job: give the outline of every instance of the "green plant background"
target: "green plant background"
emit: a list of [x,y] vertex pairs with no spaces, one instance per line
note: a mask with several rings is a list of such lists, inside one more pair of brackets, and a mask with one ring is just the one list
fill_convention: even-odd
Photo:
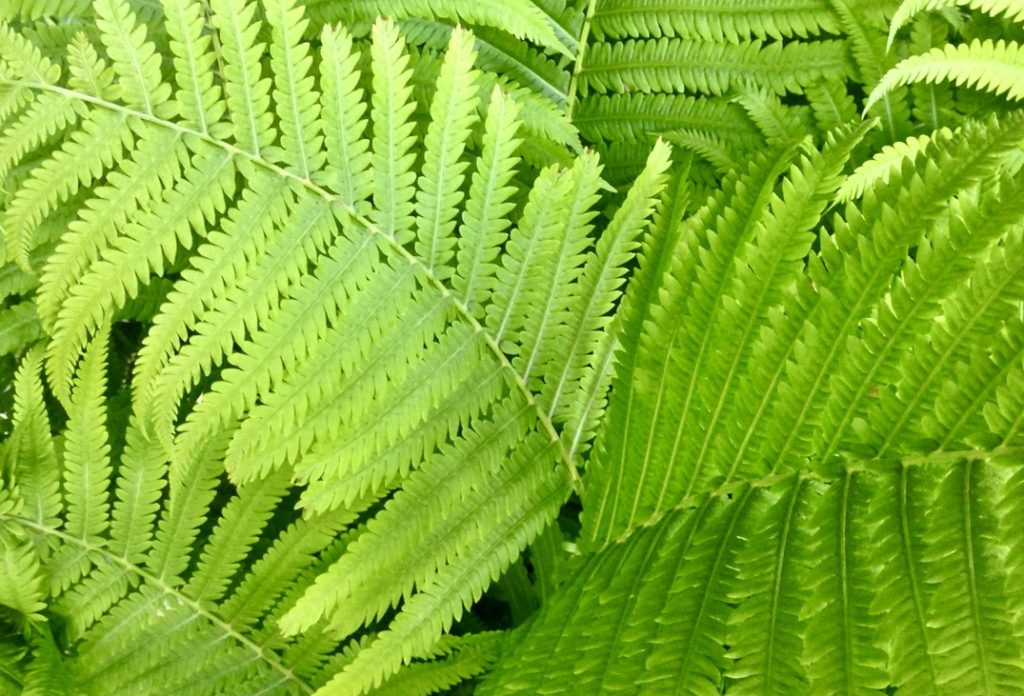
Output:
[[7,0],[0,16],[0,694],[664,694],[1017,694],[1024,681],[1024,116],[1023,4],[1016,0],[588,0]]

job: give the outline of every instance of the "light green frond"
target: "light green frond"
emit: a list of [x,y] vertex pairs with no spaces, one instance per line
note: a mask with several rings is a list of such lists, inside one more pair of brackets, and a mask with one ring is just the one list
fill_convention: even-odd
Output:
[[[192,334],[170,359],[153,384],[154,390],[159,396],[152,405],[157,433],[164,439],[171,433],[182,398],[231,351],[233,344],[256,326],[260,318],[279,305],[280,299],[305,271],[311,259],[330,242],[337,229],[330,205],[321,198],[305,197],[293,205],[282,218],[261,220],[263,230],[249,230],[251,248],[238,253],[238,239],[226,235],[217,242],[230,247],[218,249],[222,255],[217,261],[223,262],[225,256],[242,256],[238,265],[225,270],[229,273],[215,298],[197,315],[198,321]],[[254,258],[245,258],[245,253],[254,254]]]
[[30,301],[25,301],[0,310],[0,355],[8,355],[22,350],[43,336],[43,328],[38,317],[35,305]]
[[404,244],[413,235],[415,178],[413,167],[415,159],[412,115],[415,109],[410,81],[409,59],[397,27],[393,22],[381,19],[374,24],[371,52],[373,91],[370,118],[373,127],[372,160],[374,183],[373,204],[369,219],[387,234]]
[[59,467],[50,433],[50,423],[44,399],[43,385],[40,377],[42,353],[39,348],[33,348],[21,360],[14,378],[14,396],[13,429],[6,453],[12,463],[8,470],[24,504],[23,516],[37,524],[55,524],[61,512],[62,504],[59,480]]
[[556,249],[564,220],[568,217],[570,200],[573,190],[573,182],[570,175],[555,165],[542,170],[533,186],[518,225],[510,233],[502,263],[497,270],[493,298],[487,309],[486,326],[506,352],[515,352],[522,340],[525,328],[532,323],[527,320],[527,315],[534,311],[535,281],[546,261],[557,258]]
[[[295,591],[296,586],[308,585],[309,581],[303,575],[303,571],[315,563],[318,555],[330,546],[342,528],[355,519],[355,514],[345,511],[296,521],[278,537],[271,548],[246,572],[244,581],[221,603],[220,614],[233,625],[246,628],[256,626],[270,607],[274,607],[279,596],[287,595]],[[277,631],[276,620],[272,630]]]
[[[874,88],[897,60],[896,55],[887,53],[885,49],[885,25],[864,3],[847,0],[831,0],[847,39],[850,54],[856,67],[854,74],[868,91]],[[901,89],[883,95],[875,105],[865,105],[864,112],[879,118],[883,130],[890,142],[901,140],[909,135],[908,126],[910,121],[909,104],[905,90]]]
[[866,103],[867,109],[898,87],[917,82],[935,83],[946,81],[991,92],[1016,101],[1024,99],[1024,48],[1015,42],[984,40],[976,39],[966,44],[950,44],[905,59],[888,71],[871,93]]
[[110,552],[125,559],[128,563],[139,563],[152,543],[156,517],[161,505],[163,481],[167,472],[167,461],[160,444],[144,433],[137,423],[130,423],[125,438],[125,446],[119,463],[110,534]]
[[826,133],[851,122],[858,117],[857,108],[845,84],[833,82],[823,82],[817,85],[810,85],[805,90],[815,121],[820,131]]
[[903,0],[891,20],[888,43],[891,47],[898,31],[921,13],[939,11],[960,7],[976,10],[992,16],[1004,16],[1014,22],[1024,22],[1024,7],[1019,0]]
[[490,487],[487,504],[474,510],[478,521],[489,520],[487,537],[473,534],[473,541],[454,559],[430,577],[405,603],[386,629],[346,667],[323,688],[325,694],[348,694],[369,691],[414,658],[430,653],[441,637],[472,603],[478,600],[485,588],[497,579],[529,543],[534,540],[553,517],[564,500],[567,487],[564,475],[535,464],[551,456],[551,443],[527,440],[525,451],[518,448],[502,469],[503,476]]
[[67,46],[68,78],[68,86],[85,94],[106,98],[116,97],[116,76],[113,69],[104,58],[99,55],[90,35],[83,32],[75,34]]
[[659,140],[650,154],[646,167],[630,188],[625,199],[603,231],[594,249],[587,257],[580,271],[580,276],[567,305],[564,318],[551,329],[553,335],[538,360],[543,367],[539,376],[545,381],[544,399],[553,422],[565,425],[571,452],[578,449],[592,436],[597,414],[602,411],[593,404],[603,400],[604,364],[611,354],[610,311],[618,304],[627,267],[632,262],[651,215],[665,187],[672,148]]
[[223,597],[240,563],[260,536],[272,513],[287,492],[288,484],[287,478],[278,474],[240,488],[237,495],[223,508],[217,525],[204,548],[197,568],[186,586],[185,592],[200,601],[215,601]]
[[1024,431],[1024,394],[1021,390],[1024,385],[1024,366],[1019,363],[1008,373],[1005,383],[999,386],[991,403],[985,405],[984,412],[986,423],[990,430],[998,435],[1002,441],[1008,444],[1015,444],[1021,440],[1021,435]]
[[230,195],[235,184],[232,160],[222,152],[200,147],[196,153],[189,153],[186,147],[179,146],[173,158],[166,159],[164,164],[175,169],[164,173],[164,181],[174,181],[174,187],[161,190],[163,198],[149,202],[148,210],[132,218],[110,246],[101,250],[100,258],[88,269],[78,272],[77,284],[70,287],[52,327],[53,339],[48,357],[49,375],[58,383],[70,377],[76,354],[91,332],[107,323],[157,274],[174,259],[179,248],[191,246],[194,237],[204,235],[207,227],[226,206],[226,196]]
[[161,81],[160,56],[155,46],[148,41],[145,24],[138,22],[127,0],[96,0],[94,7],[97,17],[97,24],[103,44],[110,58],[121,89],[120,97],[130,106],[139,108],[148,114],[162,114],[167,110],[162,108],[170,96],[171,87]]
[[177,103],[175,110],[184,124],[196,128],[200,133],[220,135],[216,128],[225,111],[225,106],[221,98],[221,87],[214,82],[214,66],[218,57],[211,47],[211,35],[204,32],[205,16],[201,5],[187,0],[162,0],[165,26],[169,35],[177,86],[175,97]]
[[[899,277],[877,309],[875,321],[868,331],[852,341],[833,379],[833,392],[822,408],[822,433],[829,433],[824,454],[829,455],[847,445],[854,425],[863,431],[862,419],[872,412],[874,419],[882,412],[895,419],[901,399],[894,400],[891,385],[900,385],[904,393],[923,377],[920,369],[905,374],[900,367],[907,362],[915,362],[910,353],[925,351],[915,359],[922,365],[930,365],[937,359],[937,370],[950,359],[956,365],[956,356],[942,357],[944,349],[935,352],[922,345],[913,345],[913,335],[949,336],[945,329],[937,329],[936,318],[945,314],[944,304],[968,302],[973,308],[986,291],[972,292],[965,279],[974,272],[992,282],[993,271],[980,270],[979,265],[988,266],[990,246],[1021,222],[1022,201],[1020,186],[1007,182],[988,191],[977,204],[963,198],[952,209],[948,227],[921,240],[913,260],[905,261]],[[878,423],[880,433],[890,432],[893,422]],[[936,390],[938,375],[924,378]],[[969,378],[962,386],[964,395],[968,394]],[[927,399],[921,406],[926,409],[934,402]],[[1013,294],[1011,282],[1005,291]],[[999,321],[998,305],[994,310]]]
[[31,82],[42,83],[53,83],[57,81],[60,75],[60,67],[43,56],[38,47],[26,39],[4,22],[0,22],[0,57],[17,78]]
[[861,197],[866,190],[880,183],[885,184],[902,169],[904,162],[916,159],[917,155],[935,138],[947,140],[953,137],[954,133],[947,128],[936,133],[912,137],[900,142],[883,146],[881,150],[870,159],[863,163],[846,178],[836,194],[836,201],[847,202]]
[[262,77],[261,60],[266,45],[256,40],[261,30],[261,23],[256,17],[257,4],[238,0],[210,0],[210,22],[217,31],[223,65],[224,89],[236,146],[259,157],[275,140],[274,118],[271,110],[270,79]]
[[76,219],[69,223],[68,230],[48,259],[41,273],[39,296],[40,315],[51,330],[59,311],[76,279],[89,269],[95,259],[101,252],[106,251],[121,229],[158,195],[163,181],[176,179],[179,175],[180,162],[186,154],[178,136],[148,131],[126,161],[106,178],[105,184],[93,189],[93,195],[81,208]]
[[32,101],[27,108],[20,111],[15,122],[5,124],[3,133],[0,137],[0,180],[4,179],[26,154],[50,141],[55,134],[73,126],[78,116],[74,107],[74,102],[59,94],[47,93]]
[[515,205],[510,201],[516,189],[510,185],[518,162],[516,150],[521,141],[517,136],[519,106],[496,87],[491,94],[484,130],[481,154],[477,157],[459,230],[456,272],[451,282],[456,295],[476,318],[483,316],[483,309],[494,288],[497,266],[494,262],[507,236],[508,215]]
[[609,142],[654,141],[655,134],[690,130],[714,133],[725,142],[742,147],[754,147],[758,141],[756,128],[740,107],[730,101],[713,97],[700,98],[679,94],[611,94],[606,96],[590,95],[580,101],[574,116],[574,122],[589,139]]
[[913,349],[900,362],[900,378],[893,389],[886,389],[865,417],[868,424],[875,428],[874,432],[861,434],[878,457],[901,449],[914,440],[908,431],[918,430],[941,392],[942,375],[948,370],[955,375],[954,367],[969,360],[971,356],[988,345],[993,334],[1001,333],[1006,322],[1019,313],[1024,294],[1024,248],[1017,234],[1017,239],[1004,240],[1004,246],[996,246],[980,257],[972,272],[970,286],[949,296],[941,307],[942,323],[934,323],[929,334],[918,338]]
[[[571,187],[564,219],[555,231],[553,244],[533,266],[532,277],[526,282],[533,311],[538,313],[536,322],[526,322],[522,336],[517,342],[517,354],[513,364],[525,380],[534,384],[534,391],[540,391],[539,384],[544,376],[546,365],[555,347],[559,327],[570,321],[577,302],[576,298],[597,211],[592,209],[600,197],[600,189],[607,186],[601,178],[601,168],[596,154],[587,150],[574,164],[573,168],[566,173]],[[629,229],[635,233],[641,228],[636,224]],[[610,227],[605,233],[613,234]]]
[[136,135],[123,115],[113,112],[102,112],[85,122],[63,142],[59,150],[34,169],[14,194],[13,200],[5,206],[2,222],[9,256],[28,270],[28,254],[38,241],[35,233],[43,219],[61,204],[105,175],[107,171],[133,145]]
[[667,132],[663,136],[664,140],[683,151],[688,152],[698,157],[716,170],[721,176],[739,168],[740,159],[730,144],[716,135],[688,129]]
[[800,0],[792,1],[760,0],[753,2],[718,2],[714,0],[675,0],[668,2],[649,0],[609,0],[599,3],[593,15],[593,33],[597,39],[673,36],[683,38],[722,41],[737,43],[746,38],[777,39],[839,33],[837,22],[827,2],[820,0]]
[[[286,632],[293,633],[307,628],[326,615],[332,629],[342,636],[349,635],[364,622],[379,618],[391,607],[420,587],[451,558],[458,556],[458,547],[448,547],[460,536],[452,532],[471,529],[474,511],[490,497],[481,490],[467,499],[465,484],[480,467],[489,472],[490,478],[497,479],[504,458],[530,436],[528,414],[522,404],[509,403],[501,406],[488,422],[480,424],[454,447],[448,448],[415,475],[355,540],[344,557],[323,574],[283,620],[282,625]],[[419,551],[414,554],[402,554],[401,549],[409,547],[413,538]],[[416,520],[415,526],[408,526],[409,520]]]
[[373,189],[370,167],[369,142],[366,138],[366,107],[363,90],[359,84],[360,73],[357,68],[360,56],[359,51],[353,45],[352,36],[342,27],[325,26],[321,39],[321,61],[320,65],[322,100],[321,110],[327,161],[322,184],[332,191],[337,192],[345,203],[362,212]]
[[495,633],[475,633],[455,638],[448,638],[441,641],[432,659],[413,663],[383,683],[374,693],[383,696],[424,696],[441,692],[465,680],[485,673],[497,659],[502,635]]
[[[776,179],[787,166],[794,153],[790,150],[760,159],[748,173],[731,175],[723,183],[723,192],[707,204],[681,231],[680,247],[672,251],[672,269],[664,279],[661,297],[651,296],[650,319],[665,327],[663,334],[644,337],[644,344],[637,346],[637,362],[652,374],[653,404],[634,412],[628,398],[610,405],[605,433],[599,434],[598,446],[602,454],[588,473],[592,480],[588,487],[602,503],[591,510],[593,515],[585,524],[584,536],[594,540],[617,537],[670,500],[662,486],[682,479],[670,475],[679,454],[675,451],[686,428],[686,415],[692,407],[699,370],[691,366],[703,362],[715,322],[711,319],[723,309],[722,294],[731,286],[736,269],[731,265],[738,250],[751,243],[772,194]],[[643,464],[625,465],[635,455]],[[682,326],[692,326],[694,330],[683,335]],[[611,423],[623,423],[623,428],[611,427]],[[641,498],[652,498],[641,506]],[[706,243],[711,253],[703,251]],[[678,366],[670,372],[668,365]]]
[[1011,415],[1008,423],[993,427],[994,423],[987,421],[984,414],[992,406],[999,407],[1000,399],[1018,385],[1022,369],[1021,359],[1024,354],[1024,326],[1018,318],[1007,320],[1004,330],[993,336],[988,351],[979,351],[957,365],[955,378],[944,380],[940,394],[931,407],[932,413],[924,415],[914,429],[915,434],[923,434],[931,441],[939,443],[939,448],[946,450],[964,448],[996,441],[1008,444],[1015,442],[1020,427]]
[[185,572],[189,566],[200,536],[201,527],[211,513],[211,509],[223,472],[221,459],[230,430],[218,436],[209,437],[202,448],[184,463],[180,464],[169,473],[168,485],[170,498],[167,502],[155,534],[154,542],[147,555],[147,566],[156,577],[172,586],[182,586]]
[[418,20],[431,19],[497,28],[521,39],[527,39],[544,47],[568,54],[569,48],[556,34],[556,25],[537,4],[528,0],[355,0],[341,5],[323,0],[310,0],[305,4],[325,22],[337,22],[348,25],[358,21],[371,21],[380,15],[398,20],[413,18]]
[[453,234],[456,224],[455,217],[463,197],[462,186],[467,163],[462,156],[476,118],[478,73],[473,70],[474,57],[472,35],[461,29],[455,28],[437,82],[437,87],[430,109],[431,118],[424,141],[424,159],[416,196],[417,230],[416,253],[435,276],[442,280],[452,276],[451,260],[455,253],[456,240]]
[[237,283],[239,268],[256,250],[263,247],[273,221],[283,219],[292,200],[288,183],[267,173],[258,173],[248,181],[233,209],[222,219],[219,231],[209,234],[205,243],[198,248],[191,261],[191,268],[185,270],[182,281],[177,283],[154,320],[139,352],[134,373],[133,403],[139,413],[161,415],[165,424],[173,417],[173,413],[164,415],[155,410],[151,398],[154,382],[161,374],[168,361],[188,337],[189,328],[226,286]]
[[67,533],[84,540],[92,540],[103,534],[109,523],[108,489],[112,473],[107,428],[107,411],[105,402],[107,361],[109,336],[101,331],[89,344],[85,352],[78,379],[73,387],[63,453],[63,486],[67,503],[65,528]]
[[6,536],[0,537],[0,607],[6,610],[12,610],[18,614],[17,624],[25,625],[43,620],[41,612],[45,609],[43,585],[38,555],[32,544],[24,541],[19,542]]
[[610,92],[703,92],[718,96],[749,84],[779,95],[800,91],[803,87],[820,81],[845,79],[849,72],[843,44],[835,41],[780,43],[762,43],[758,41],[729,44],[662,38],[611,43],[596,43],[588,50],[586,63],[579,73],[581,90],[604,94]]
[[273,98],[276,108],[280,130],[280,152],[272,151],[267,155],[272,159],[279,159],[292,171],[307,180],[324,165],[324,155],[322,150],[323,138],[321,132],[319,94],[315,88],[308,42],[301,37],[309,22],[303,16],[302,7],[293,0],[263,0],[264,12],[272,34],[270,49],[270,67],[275,87]]
[[732,99],[741,106],[769,143],[774,144],[785,144],[799,142],[811,133],[809,126],[802,110],[784,105],[778,96],[762,90],[748,89]]
[[[860,368],[855,369],[856,377],[849,370],[858,362],[848,350],[857,320],[885,302],[885,294],[909,251],[948,210],[947,199],[994,172],[1007,149],[1017,141],[1023,122],[1016,116],[1008,116],[991,128],[972,124],[956,139],[946,142],[933,141],[930,158],[922,160],[916,167],[905,167],[903,176],[864,200],[860,211],[848,207],[849,220],[838,224],[829,239],[822,237],[818,261],[810,264],[809,274],[819,291],[796,300],[800,305],[785,308],[800,325],[799,334],[787,335],[791,328],[777,326],[778,347],[795,361],[780,374],[777,360],[765,361],[766,373],[756,378],[778,382],[781,374],[786,374],[787,389],[778,391],[778,398],[753,395],[749,406],[757,415],[748,424],[744,415],[734,443],[741,443],[731,459],[737,467],[749,453],[769,453],[775,467],[784,467],[794,454],[816,451],[815,433],[831,432],[821,429],[822,419],[831,409],[821,405],[825,398],[839,405],[850,403],[849,389],[870,389]],[[763,407],[771,398],[773,402],[771,415]]]

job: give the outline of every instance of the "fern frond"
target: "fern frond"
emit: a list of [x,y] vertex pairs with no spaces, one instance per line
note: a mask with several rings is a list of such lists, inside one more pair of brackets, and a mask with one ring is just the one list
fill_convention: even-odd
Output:
[[836,201],[845,202],[861,197],[866,190],[881,183],[886,184],[892,176],[901,170],[904,162],[915,159],[920,152],[935,138],[950,139],[954,133],[947,128],[937,133],[913,137],[895,144],[885,146],[869,160],[863,163],[845,180],[836,194]]
[[108,249],[119,231],[158,195],[163,180],[175,180],[180,174],[181,161],[185,155],[184,148],[177,136],[149,131],[131,154],[118,169],[107,177],[106,184],[94,190],[94,194],[82,207],[76,219],[69,223],[69,233],[63,236],[41,272],[39,298],[40,314],[51,330],[58,314],[77,278],[88,270],[97,256]]
[[930,408],[937,398],[940,385],[940,374],[960,362],[965,362],[996,333],[1001,333],[1005,321],[1016,314],[1024,297],[1024,284],[1019,280],[1022,273],[1020,262],[1024,251],[1018,235],[1018,239],[1011,239],[988,251],[973,270],[971,287],[950,296],[942,305],[943,323],[933,327],[927,336],[922,336],[912,353],[901,360],[900,371],[902,377],[893,393],[888,390],[882,394],[865,419],[878,430],[867,437],[870,448],[880,456],[898,448],[898,444]]
[[4,229],[8,254],[28,271],[28,254],[38,241],[35,237],[39,224],[62,203],[106,174],[107,170],[135,143],[136,134],[123,115],[112,112],[106,112],[84,122],[81,128],[70,135],[62,144],[59,151],[33,170],[14,195],[13,199],[5,208],[2,224]]
[[511,198],[516,189],[510,185],[518,159],[514,153],[521,140],[517,138],[519,106],[496,87],[491,94],[484,130],[481,152],[476,161],[459,232],[456,272],[452,280],[453,290],[470,312],[479,318],[494,286],[497,266],[493,263],[507,236],[508,214],[514,207]]
[[141,287],[173,260],[179,247],[191,247],[193,237],[203,235],[207,227],[224,208],[235,184],[231,159],[219,151],[199,147],[190,162],[188,149],[180,148],[175,153],[181,161],[170,159],[165,164],[176,169],[164,173],[176,188],[162,190],[163,198],[150,202],[150,209],[130,222],[91,268],[80,274],[78,283],[70,289],[54,323],[52,334],[59,341],[51,344],[48,366],[51,379],[58,381],[70,377],[76,351],[89,333],[112,319],[116,309],[138,295]]
[[[37,346],[29,351],[21,361],[14,379],[14,406],[11,439],[6,448],[6,455],[12,463],[8,468],[24,505],[21,515],[37,524],[55,525],[62,510],[58,463],[50,433],[50,423],[44,400],[43,384],[40,378],[42,354]],[[11,550],[18,558],[21,553]]]
[[[175,110],[184,124],[195,128],[201,133],[209,135],[224,115],[225,106],[221,98],[221,87],[213,81],[213,69],[218,56],[211,48],[211,36],[203,32],[205,19],[201,6],[186,0],[163,0],[163,11],[166,18],[165,24],[170,38],[170,48],[174,55],[174,64],[177,87],[175,95],[176,105]],[[215,131],[212,135],[223,135]]]
[[45,608],[42,577],[37,552],[30,543],[19,542],[4,535],[0,540],[0,605],[6,610],[12,610],[18,614],[17,622],[25,625],[43,620],[41,613]]
[[[908,167],[904,179],[894,180],[885,191],[900,191],[892,203],[883,203],[886,197],[880,194],[865,202],[864,211],[851,216],[850,225],[839,225],[831,240],[823,240],[818,262],[812,265],[811,277],[818,288],[828,288],[813,296],[805,295],[786,309],[794,317],[809,317],[801,330],[804,336],[789,333],[792,329],[777,325],[778,347],[797,359],[793,367],[779,373],[776,362],[759,379],[777,381],[783,373],[790,385],[774,405],[773,418],[789,409],[788,402],[797,408],[784,418],[798,418],[772,426],[760,425],[767,397],[752,395],[755,422],[738,428],[738,442],[744,443],[731,461],[738,467],[741,457],[761,437],[773,460],[780,467],[794,451],[814,451],[812,431],[823,432],[820,428],[822,410],[814,405],[827,394],[837,404],[848,404],[849,398],[838,396],[850,387],[867,389],[861,368],[853,368],[852,354],[838,351],[838,345],[846,346],[854,326],[853,314],[861,316],[884,301],[884,294],[908,251],[947,209],[948,198],[993,172],[1022,123],[1011,116],[998,125],[1009,129],[1005,135],[992,138],[987,128],[965,128],[960,138],[944,143],[934,142],[934,156],[949,164],[936,169],[922,160],[920,173]],[[892,222],[886,209],[898,212],[900,223]],[[843,253],[843,248],[858,248],[856,256]],[[826,380],[830,364],[835,366],[836,373]],[[897,241],[888,234],[910,234]],[[831,317],[827,324],[816,321],[820,317]],[[870,244],[853,241],[871,239]],[[866,231],[850,234],[858,228]]]
[[369,143],[365,137],[366,123],[366,108],[359,82],[360,73],[357,69],[359,58],[358,50],[354,48],[352,38],[344,29],[326,26],[321,37],[321,62],[322,120],[327,161],[326,174],[321,183],[339,194],[342,200],[361,212],[373,188],[370,172]]
[[[544,392],[549,414],[555,422],[565,423],[571,450],[575,451],[592,436],[597,414],[593,402],[603,400],[603,391],[607,386],[602,367],[612,353],[609,310],[618,302],[626,268],[633,260],[641,236],[666,184],[671,149],[659,141],[650,154],[645,168],[608,224],[594,250],[584,263],[576,292],[569,306],[571,319],[554,328],[549,352],[540,354],[545,358],[542,376],[547,385]],[[569,400],[563,400],[564,395],[571,395]]]
[[967,44],[952,44],[904,59],[884,75],[882,79],[868,97],[865,108],[869,108],[897,87],[918,82],[934,83],[948,81],[958,85],[981,89],[1018,101],[1024,98],[1024,49],[1015,42],[984,40],[976,39]]
[[29,81],[44,83],[55,83],[60,75],[60,67],[43,56],[39,48],[16,32],[5,22],[0,22],[0,56],[14,77]]
[[170,96],[171,88],[161,80],[160,57],[154,45],[146,39],[146,27],[137,23],[127,0],[95,0],[94,7],[97,18],[97,24],[103,44],[110,58],[121,89],[120,96],[129,106],[138,107],[148,114],[155,115],[164,114],[163,106]]
[[240,0],[210,0],[210,20],[219,37],[220,55],[223,62],[224,89],[235,142],[241,150],[260,156],[275,139],[270,93],[270,80],[262,76],[260,59],[265,45],[256,40],[262,25],[255,17],[257,5]]
[[1018,0],[903,0],[893,16],[891,21],[888,42],[891,47],[897,33],[908,23],[921,13],[939,11],[950,8],[961,7],[980,11],[991,16],[1003,16],[1010,20],[1018,23],[1024,21],[1024,8]]
[[23,301],[8,308],[0,309],[0,351],[0,355],[7,355],[20,351],[42,337],[43,329],[38,317],[35,305],[30,301]]
[[315,88],[311,69],[312,65],[308,44],[301,37],[309,21],[304,19],[302,9],[294,0],[264,0],[264,11],[273,36],[270,46],[270,66],[275,84],[273,99],[276,107],[280,132],[280,154],[273,150],[267,155],[272,159],[279,159],[300,177],[308,179],[323,166],[324,159],[320,119],[319,93]]
[[410,80],[409,61],[396,25],[389,21],[379,20],[374,24],[371,51],[373,90],[370,120],[373,125],[372,152],[373,175],[375,183],[373,196],[374,208],[370,216],[372,222],[400,243],[406,243],[412,235],[414,203],[415,175],[412,169],[415,158],[412,148],[415,142],[411,117],[414,110]]
[[457,27],[453,32],[437,82],[437,89],[430,107],[431,119],[424,141],[425,151],[416,200],[417,233],[416,252],[425,262],[429,270],[442,281],[453,273],[449,263],[454,255],[456,241],[452,233],[456,225],[455,216],[462,199],[462,186],[467,163],[460,160],[474,121],[477,98],[477,73],[473,69],[474,56],[470,35]]
[[440,692],[466,679],[485,673],[497,658],[501,635],[492,633],[479,633],[445,640],[434,659],[413,663],[386,681],[374,692],[382,695],[403,696],[424,696]]
[[[994,561],[1003,547],[996,526],[1022,493],[1013,465],[954,457],[952,462],[936,460],[881,466],[870,472],[847,468],[835,480],[796,476],[732,489],[690,501],[683,508],[591,556],[577,577],[523,629],[480,688],[482,693],[573,693],[623,688],[653,694],[672,689],[720,688],[725,678],[740,693],[769,689],[824,690],[892,682],[925,693],[957,688],[977,691],[1006,689],[1020,676],[1020,646],[1010,635],[1006,570]],[[895,642],[878,630],[880,620],[897,629]],[[932,517],[920,514],[940,500],[943,514]],[[824,563],[836,572],[815,572]],[[884,549],[886,563],[879,563],[878,549]]]
[[358,21],[368,22],[380,16],[401,20],[412,18],[418,20],[430,19],[464,23],[499,29],[521,39],[527,39],[544,47],[568,54],[570,49],[556,33],[556,27],[561,29],[537,4],[528,0],[512,0],[508,2],[498,2],[494,0],[467,2],[452,0],[359,0],[341,5],[329,3],[324,0],[310,0],[305,4],[325,23],[340,23],[349,26]]
[[105,402],[108,337],[106,333],[100,333],[90,342],[83,359],[80,374],[71,395],[69,417],[64,446],[64,467],[63,484],[67,508],[65,526],[67,533],[86,541],[96,540],[105,532],[109,522],[108,490],[112,474],[107,428],[107,415]]
[[707,0],[668,2],[645,0],[639,3],[626,0],[611,0],[599,4],[593,15],[593,33],[597,39],[673,36],[683,38],[722,41],[737,43],[747,38],[776,39],[838,33],[837,22],[827,2],[822,1],[721,3]]
[[612,43],[596,43],[589,48],[587,64],[580,71],[580,89],[604,94],[610,92],[702,92],[720,96],[735,88],[751,85],[780,95],[799,91],[807,85],[824,80],[842,80],[849,74],[843,44],[832,41],[808,43],[762,43],[757,41],[729,44],[663,38]]
[[[695,377],[700,371],[668,371],[667,365],[685,360],[700,363],[704,357],[713,323],[710,319],[720,308],[721,295],[732,280],[731,261],[739,248],[750,243],[778,176],[795,153],[787,149],[773,158],[762,158],[747,176],[734,175],[724,182],[725,192],[702,209],[682,237],[684,246],[675,250],[672,276],[665,278],[667,294],[676,297],[675,301],[652,297],[651,318],[669,328],[666,336],[652,337],[650,345],[636,347],[644,356],[645,367],[661,380],[653,393],[681,395],[664,405],[672,414],[663,413],[657,399],[653,410],[632,411],[628,400],[610,406],[608,422],[627,421],[623,429],[606,428],[599,436],[598,448],[605,454],[596,461],[590,475],[594,478],[589,487],[604,502],[585,526],[586,535],[616,536],[630,528],[637,517],[642,491],[647,487],[672,480],[671,476],[648,478],[648,466],[674,466],[679,439],[696,385]],[[684,306],[696,325],[706,327],[703,335],[680,336],[678,316]],[[681,292],[699,278],[702,293],[686,300]],[[712,227],[730,194],[735,195],[718,231]],[[642,465],[627,467],[625,463],[628,452],[642,452]],[[697,235],[712,237],[706,242],[715,253],[702,254],[702,238]],[[661,420],[674,434],[654,434]],[[631,476],[635,482],[612,484],[613,477]],[[682,342],[677,356],[671,359],[678,341]],[[613,525],[606,531],[598,531],[606,524]],[[665,494],[652,492],[656,499]],[[669,321],[670,312],[677,318]],[[612,439],[606,443],[602,435]]]
[[[150,400],[155,380],[160,376],[167,362],[189,336],[189,327],[226,287],[237,285],[240,266],[260,249],[265,248],[266,240],[273,222],[284,218],[292,197],[288,183],[267,173],[256,172],[248,181],[233,209],[222,219],[220,232],[208,235],[206,243],[200,246],[190,268],[185,271],[183,281],[176,284],[143,342],[135,368],[133,401],[137,411],[144,414],[153,413],[163,418],[165,423],[174,417],[174,404],[168,405],[165,414],[156,409]],[[237,239],[244,239],[246,243],[238,244]],[[174,399],[180,398],[180,394],[173,394]]]

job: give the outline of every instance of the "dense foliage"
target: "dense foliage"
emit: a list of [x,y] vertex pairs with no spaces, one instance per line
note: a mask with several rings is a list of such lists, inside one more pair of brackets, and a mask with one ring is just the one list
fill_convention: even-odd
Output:
[[1024,174],[1024,2],[1016,0],[67,0],[7,0],[0,16],[0,694],[395,694],[804,693],[1011,694],[1024,685]]

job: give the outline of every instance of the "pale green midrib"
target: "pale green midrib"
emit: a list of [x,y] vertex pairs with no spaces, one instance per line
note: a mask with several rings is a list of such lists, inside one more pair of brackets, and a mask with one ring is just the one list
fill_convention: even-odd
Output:
[[0,519],[32,529],[42,534],[61,539],[65,543],[76,545],[86,553],[104,555],[112,562],[120,565],[127,571],[135,574],[166,594],[173,596],[185,606],[189,607],[196,615],[205,619],[241,644],[290,681],[295,683],[304,693],[312,694],[314,690],[298,676],[279,661],[273,657],[273,653],[265,650],[240,632],[230,623],[224,620],[160,578],[151,574],[145,569],[119,556],[106,554],[106,547],[89,543],[49,526],[28,519],[6,514],[0,514]]
[[799,501],[804,479],[798,476],[794,486],[780,533],[777,546],[778,552],[778,557],[772,579],[772,585],[767,636],[767,646],[765,650],[765,693],[773,693],[772,684],[774,673],[773,659],[775,654],[776,634],[776,628],[779,621],[780,608],[783,579],[787,566],[790,535],[793,525],[796,508]]
[[910,530],[908,465],[900,466],[897,501],[899,516],[899,534],[906,567],[907,579],[910,585],[914,606],[915,617],[917,621],[916,626],[919,630],[922,646],[927,657],[928,670],[934,685],[939,683],[933,655],[929,647],[926,619],[921,584],[914,561],[913,550],[913,541]]
[[981,676],[985,694],[994,693],[985,636],[982,629],[982,611],[979,596],[975,554],[974,530],[971,518],[974,506],[978,501],[974,500],[972,494],[972,478],[973,460],[969,459],[964,466],[964,474],[962,502],[966,569],[972,618],[972,625],[979,658]]
[[426,266],[392,237],[355,209],[351,203],[340,200],[320,186],[260,157],[209,135],[161,118],[73,90],[55,85],[0,78],[1,85],[50,91],[128,116],[140,119],[203,140],[236,156],[247,159],[281,177],[293,180],[306,189],[330,202],[337,202],[351,217],[368,231],[383,238],[391,249],[408,263],[422,272],[430,284],[455,306],[458,312],[488,346],[503,368],[509,371],[517,387],[534,411],[549,439],[556,444],[560,459],[568,470],[573,487],[578,493],[582,493],[582,483],[573,457],[565,448],[559,433],[538,402],[536,397],[495,340],[473,315],[462,301]]
[[838,531],[839,543],[839,560],[842,613],[843,618],[844,666],[846,688],[846,693],[855,693],[856,682],[854,678],[855,665],[853,657],[853,630],[851,614],[852,610],[850,602],[850,558],[852,554],[850,541],[848,537],[852,536],[849,529],[851,522],[849,513],[850,497],[855,471],[847,470],[843,483],[842,497],[840,503]]

